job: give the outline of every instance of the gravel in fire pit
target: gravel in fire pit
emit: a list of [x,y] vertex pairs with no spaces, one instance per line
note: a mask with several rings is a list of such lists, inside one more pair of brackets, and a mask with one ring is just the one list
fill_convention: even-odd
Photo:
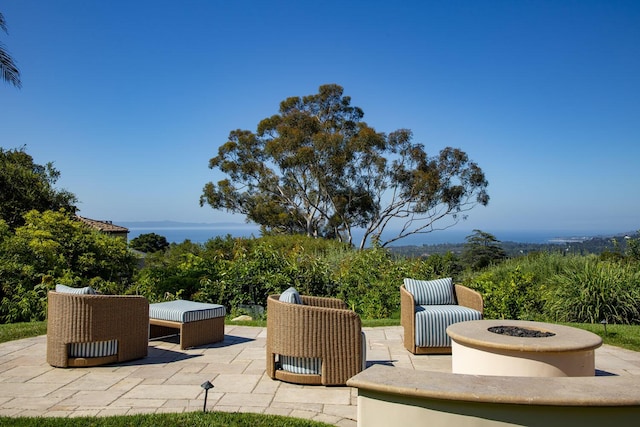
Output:
[[550,337],[555,335],[555,333],[526,328],[519,327],[515,326],[495,326],[487,329],[491,332],[499,334],[517,337],[537,338],[544,337]]

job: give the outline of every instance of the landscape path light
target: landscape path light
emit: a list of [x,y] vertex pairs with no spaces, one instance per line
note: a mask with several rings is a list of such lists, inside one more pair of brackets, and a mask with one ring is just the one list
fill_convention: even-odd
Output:
[[604,333],[606,337],[607,334],[607,327],[606,327],[608,322],[607,321],[606,319],[605,319],[600,322],[603,325],[604,329]]
[[200,386],[205,390],[205,395],[203,408],[203,412],[207,412],[206,411],[207,398],[209,389],[213,388],[214,386],[211,382],[207,380]]

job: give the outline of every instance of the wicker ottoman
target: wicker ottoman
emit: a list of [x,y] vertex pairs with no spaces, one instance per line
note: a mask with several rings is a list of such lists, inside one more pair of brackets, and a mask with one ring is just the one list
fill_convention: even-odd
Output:
[[183,300],[177,300],[168,302],[152,304],[149,305],[150,328],[149,333],[150,339],[180,333],[180,348],[183,349],[218,342],[224,340],[224,322],[226,311],[224,305],[202,303]]

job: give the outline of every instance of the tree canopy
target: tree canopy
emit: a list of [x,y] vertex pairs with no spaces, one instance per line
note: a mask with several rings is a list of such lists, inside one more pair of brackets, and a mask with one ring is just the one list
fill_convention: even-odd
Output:
[[[260,121],[256,132],[238,129],[230,132],[229,140],[218,149],[218,155],[209,160],[209,167],[228,175],[217,183],[209,182],[204,187],[199,204],[246,215],[247,220],[259,224],[266,233],[301,233],[317,237],[333,237],[353,244],[355,229],[364,231],[358,247],[362,248],[373,238],[383,246],[412,234],[432,232],[435,224],[447,221],[440,229],[452,226],[465,216],[467,211],[479,204],[486,205],[489,199],[486,189],[488,183],[480,167],[469,159],[466,153],[457,148],[445,147],[437,155],[429,156],[422,144],[414,143],[412,132],[405,128],[387,134],[378,132],[363,121],[364,110],[351,105],[351,97],[343,95],[343,87],[334,84],[320,86],[318,93],[302,97],[291,97],[281,102],[279,113]],[[393,236],[382,241],[382,232],[393,228]]]
[[141,251],[141,252],[150,253],[161,251],[163,251],[170,246],[167,240],[164,236],[153,233],[146,233],[138,236],[131,240],[129,244],[130,248]]
[[495,236],[490,233],[475,229],[472,235],[467,236],[462,255],[462,260],[475,271],[477,271],[494,263],[502,261],[507,258],[506,251],[502,248],[501,243]]
[[31,156],[27,154],[24,148],[7,150],[0,147],[0,219],[5,220],[11,230],[24,224],[23,215],[32,210],[42,211],[63,209],[70,213],[75,213],[77,209],[75,205],[77,200],[75,195],[65,190],[58,190],[54,186],[60,176],[60,172],[55,169],[51,161],[45,165],[36,164]]
[[[3,44],[0,41],[0,74],[3,80],[19,88],[21,87],[20,73],[15,63],[15,62],[6,50]],[[8,30],[5,19],[2,13],[0,13],[0,29],[8,34]]]

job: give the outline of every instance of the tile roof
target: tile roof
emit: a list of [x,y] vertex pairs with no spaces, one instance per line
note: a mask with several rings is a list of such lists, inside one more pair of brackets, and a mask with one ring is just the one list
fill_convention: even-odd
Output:
[[76,215],[77,219],[97,230],[102,232],[113,233],[127,233],[130,231],[125,227],[115,225],[110,221],[100,221],[87,218]]

